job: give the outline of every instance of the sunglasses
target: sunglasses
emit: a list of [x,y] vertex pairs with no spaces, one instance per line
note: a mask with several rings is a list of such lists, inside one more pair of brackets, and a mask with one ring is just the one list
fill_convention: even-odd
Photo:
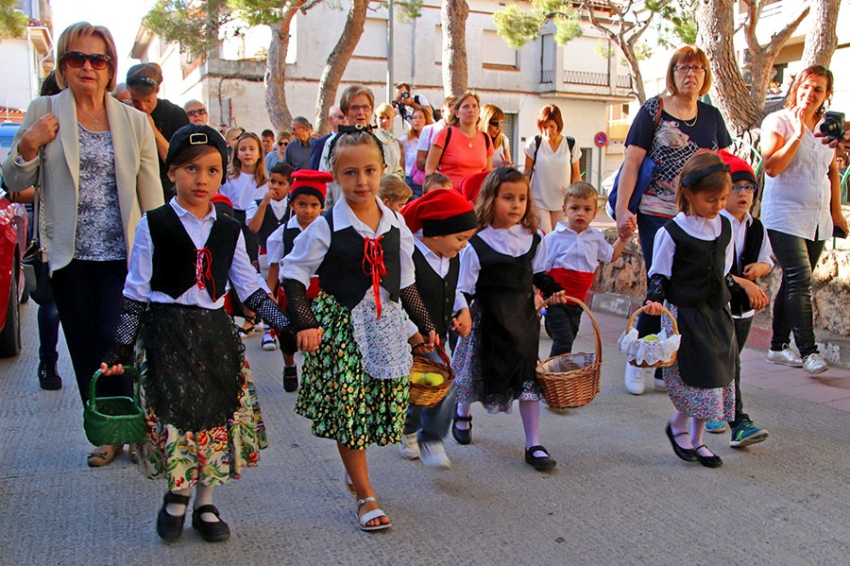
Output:
[[186,111],[187,116],[191,117],[198,116],[203,116],[207,114],[206,110],[202,108],[203,109],[192,110]]
[[501,127],[502,125],[502,121],[490,121],[489,124],[494,127]]
[[278,142],[278,146],[282,146],[284,147],[288,146],[288,143],[290,142],[281,141],[283,142]]
[[69,51],[64,54],[64,60],[71,68],[82,68],[88,59],[91,66],[94,70],[105,70],[112,59],[110,56],[102,54],[87,54],[77,51]]

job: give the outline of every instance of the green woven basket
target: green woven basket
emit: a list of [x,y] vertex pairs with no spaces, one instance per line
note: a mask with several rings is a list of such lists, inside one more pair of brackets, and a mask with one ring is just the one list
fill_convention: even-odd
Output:
[[133,368],[125,367],[124,371],[132,375],[135,389],[134,398],[124,397],[96,397],[96,384],[101,375],[101,371],[96,372],[91,381],[89,391],[89,399],[86,403],[83,416],[85,433],[89,441],[95,446],[114,445],[120,445],[140,442],[144,438],[146,430],[145,416],[140,401],[140,387],[138,374]]

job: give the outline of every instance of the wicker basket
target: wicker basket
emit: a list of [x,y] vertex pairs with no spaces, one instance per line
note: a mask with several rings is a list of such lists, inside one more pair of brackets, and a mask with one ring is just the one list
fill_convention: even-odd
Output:
[[411,371],[426,373],[431,372],[440,374],[444,378],[444,382],[437,386],[415,383],[410,382],[409,404],[426,408],[431,408],[437,405],[445,396],[448,391],[455,376],[451,368],[450,362],[442,346],[438,346],[437,351],[443,363],[441,363],[422,356],[414,356]]
[[135,393],[133,398],[125,397],[96,397],[96,384],[101,375],[100,371],[96,372],[91,381],[89,391],[89,399],[86,403],[83,416],[85,433],[89,441],[96,446],[129,444],[139,442],[144,438],[146,431],[145,415],[140,403],[140,393],[139,376],[133,368],[125,367],[124,372],[130,372],[134,380]]
[[595,353],[569,353],[552,357],[538,364],[536,371],[537,378],[542,388],[547,404],[553,409],[576,408],[586,405],[596,397],[600,391],[600,380],[602,357],[602,348],[599,327],[590,309],[581,301],[573,297],[566,297],[572,302],[579,305],[588,315],[594,329],[596,349]]
[[[660,361],[654,364],[650,364],[646,362],[636,363],[633,359],[628,362],[635,367],[644,368],[668,367],[673,365],[677,358],[677,352],[674,352],[668,362]],[[628,320],[625,333],[628,333],[632,328],[634,322],[639,314],[645,311],[646,305],[636,310]],[[672,313],[666,308],[662,306],[663,313],[667,315],[671,321],[674,334],[679,335],[679,330],[676,320]]]

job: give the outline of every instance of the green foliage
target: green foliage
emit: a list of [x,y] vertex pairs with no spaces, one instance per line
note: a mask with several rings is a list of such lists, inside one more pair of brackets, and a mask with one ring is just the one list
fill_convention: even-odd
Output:
[[163,37],[167,42],[179,42],[181,50],[197,56],[214,47],[218,41],[218,33],[220,26],[232,19],[231,12],[215,0],[209,0],[200,6],[193,5],[192,0],[158,0],[154,6],[143,19],[143,24],[152,32]]
[[[399,23],[408,23],[420,17],[423,4],[423,0],[396,0],[393,2],[394,16],[395,21]],[[388,0],[380,0],[379,5],[383,8],[388,8]]]
[[18,3],[16,0],[0,0],[0,37],[7,38],[14,38],[22,36],[29,22],[29,17],[16,7]]
[[616,50],[613,45],[606,42],[599,41],[594,47],[595,52],[603,59],[608,59],[612,58],[615,54]]
[[494,13],[494,22],[499,34],[512,49],[520,49],[527,43],[537,38],[549,20],[553,21],[556,27],[555,39],[557,43],[564,44],[581,35],[581,30],[578,12],[572,8],[572,4],[567,3],[562,0],[531,0],[532,9],[528,11],[521,10],[514,4],[510,5],[506,10]]
[[661,16],[658,27],[659,33],[659,44],[666,48],[676,48],[684,44],[694,45],[696,41],[697,27],[695,15],[696,7],[695,0],[677,0],[659,5],[654,2],[647,2],[647,7],[652,3],[656,12]]
[[243,20],[250,25],[273,25],[282,19],[282,9],[289,3],[279,0],[226,0],[227,6],[236,17]]

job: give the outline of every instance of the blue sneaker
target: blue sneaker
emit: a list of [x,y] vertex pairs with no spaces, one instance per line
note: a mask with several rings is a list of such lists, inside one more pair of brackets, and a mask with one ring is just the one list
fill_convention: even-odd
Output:
[[732,429],[732,435],[730,445],[733,448],[742,448],[754,444],[762,442],[768,438],[768,431],[755,426],[753,422],[749,420],[744,420]]
[[726,423],[723,421],[708,421],[706,424],[706,431],[715,434],[719,434],[725,432],[727,429]]

